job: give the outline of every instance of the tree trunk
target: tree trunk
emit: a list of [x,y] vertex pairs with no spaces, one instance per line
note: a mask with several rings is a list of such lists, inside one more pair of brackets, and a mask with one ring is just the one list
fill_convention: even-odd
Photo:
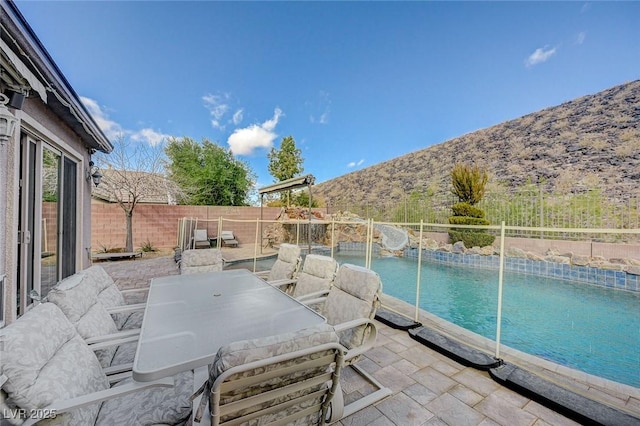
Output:
[[132,223],[132,217],[133,211],[131,210],[129,211],[125,211],[126,221],[126,249],[124,249],[128,252],[133,252],[133,246]]

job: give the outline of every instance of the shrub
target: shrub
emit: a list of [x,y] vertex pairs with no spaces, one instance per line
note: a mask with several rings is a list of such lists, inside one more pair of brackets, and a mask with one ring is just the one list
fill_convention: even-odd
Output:
[[472,205],[477,204],[484,196],[486,185],[488,181],[488,174],[486,170],[482,169],[478,166],[472,166],[460,163],[456,163],[451,171],[452,183],[452,193],[458,197],[461,202],[466,202]]
[[141,251],[144,252],[153,252],[158,251],[148,239],[140,246]]
[[491,223],[487,219],[474,217],[464,216],[450,216],[449,219],[450,224],[463,225],[475,225],[477,226],[488,225]]
[[464,246],[468,248],[477,247],[483,247],[491,245],[495,241],[495,236],[489,234],[476,232],[466,232],[458,230],[450,230],[449,233],[450,241],[453,245],[456,242],[461,241],[466,245]]
[[474,206],[466,202],[460,202],[453,205],[452,208],[454,216],[460,216],[476,218],[485,218],[485,212],[481,209]]

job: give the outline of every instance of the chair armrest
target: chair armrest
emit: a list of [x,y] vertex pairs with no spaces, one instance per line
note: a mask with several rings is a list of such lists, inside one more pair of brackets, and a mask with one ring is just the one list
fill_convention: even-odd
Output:
[[337,333],[361,326],[365,326],[369,328],[369,332],[362,344],[353,348],[347,348],[347,352],[345,355],[345,362],[347,365],[348,361],[363,354],[374,347],[377,336],[377,329],[374,322],[366,318],[361,318],[334,325],[334,329]]
[[[293,284],[294,286],[297,282],[297,279],[281,279],[279,280],[267,281],[267,283],[275,287],[279,288],[283,291],[285,291],[287,287]],[[285,287],[284,289],[281,287]]]
[[[126,379],[132,377],[132,371],[133,363],[128,363],[121,366],[111,367],[108,368],[115,368],[116,370],[121,367],[124,369],[128,367],[130,369],[123,371],[106,375],[110,385],[111,386],[115,385],[114,384]],[[102,370],[106,371],[107,369]]]
[[[57,415],[93,404],[116,398],[142,390],[155,387],[174,387],[174,381],[173,376],[150,382],[140,382],[132,381],[120,386],[115,387],[65,400],[56,401],[41,410],[45,412],[55,413]],[[30,426],[43,419],[27,419],[22,426]]]
[[147,291],[149,291],[149,287],[146,287],[142,288],[137,288],[121,290],[120,291],[121,294],[126,295],[138,292]]
[[135,303],[137,304],[120,305],[122,306],[111,307],[106,309],[109,314],[121,313],[132,312],[136,311],[143,310],[146,308],[146,303]]
[[266,279],[267,278],[268,278],[270,271],[268,270],[266,271],[262,271],[254,272],[254,275],[260,278]]
[[103,368],[103,371],[107,376],[110,382],[110,383],[114,383],[128,377],[132,377],[132,372],[133,362],[124,364]]
[[134,342],[138,340],[140,332],[140,329],[133,329],[129,330],[126,330],[116,333],[93,337],[84,340],[89,345],[92,350],[104,349],[112,346],[130,342]]
[[305,305],[310,307],[313,305],[323,305],[327,298],[325,295],[325,297],[309,298],[303,297],[302,300],[298,300],[299,302],[304,304]]
[[327,295],[329,294],[329,290],[327,288],[326,290],[322,290],[302,295],[296,298],[295,299],[302,303],[306,303],[307,299],[319,299],[323,301],[325,300]]

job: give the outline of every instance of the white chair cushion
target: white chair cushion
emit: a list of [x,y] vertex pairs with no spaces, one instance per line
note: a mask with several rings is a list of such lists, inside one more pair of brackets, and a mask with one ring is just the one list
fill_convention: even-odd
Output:
[[[378,274],[371,270],[351,264],[343,264],[340,268],[333,285],[321,310],[329,324],[336,325],[360,318],[372,319],[375,315],[379,302],[382,285]],[[360,346],[367,334],[367,329],[364,325],[339,333],[341,344],[349,349]]]
[[296,263],[300,257],[301,250],[299,246],[291,244],[281,244],[279,248],[278,255],[278,259],[285,262],[290,263]]
[[322,278],[333,280],[338,268],[338,264],[336,260],[328,256],[309,254],[305,258],[302,271],[310,275]]
[[230,368],[250,362],[300,350],[327,343],[337,343],[338,339],[333,327],[327,324],[323,324],[317,327],[313,327],[294,332],[250,340],[237,341],[222,347],[218,351],[209,372],[214,380],[221,373]]
[[[118,332],[118,328],[114,320],[97,298],[97,288],[89,280],[83,279],[87,276],[81,272],[66,279],[51,289],[47,297],[48,301],[58,306],[75,327],[79,335],[85,339],[114,333]],[[117,347],[114,346],[96,351],[96,355],[104,368],[110,366]],[[68,284],[73,281],[74,287]],[[77,276],[82,277],[79,281]]]
[[[8,393],[8,403],[27,410],[45,407],[54,401],[78,396],[108,388],[108,382],[97,359],[59,308],[51,303],[44,303],[33,308],[20,318],[0,331],[4,343],[0,347],[0,372],[9,378],[2,388]],[[59,425],[92,425],[99,409],[98,404],[58,416],[45,423]]]
[[222,266],[223,262],[222,252],[218,249],[201,249],[197,250],[185,250],[181,256],[181,267],[186,266],[191,267],[215,265],[219,265]]
[[[189,418],[192,408],[190,397],[193,392],[193,372],[189,371],[174,376],[174,388],[153,388],[131,394],[118,398],[105,401],[102,405],[95,426],[129,425],[172,425],[181,424]],[[131,382],[131,378],[115,384],[115,387]]]
[[[126,305],[124,297],[113,280],[100,265],[95,265],[80,272],[86,276],[86,283],[96,288],[98,293],[97,296],[99,302],[106,308],[111,308]],[[124,313],[117,313],[112,315],[118,329],[123,329],[124,324],[129,318],[131,314],[129,311]]]
[[[338,338],[332,327],[326,324],[310,328],[295,332],[251,340],[238,341],[220,348],[209,370],[210,377],[206,385],[200,409],[206,404],[213,384],[219,375],[231,368],[255,361],[262,360],[328,343],[338,343]],[[281,376],[251,385],[223,392],[220,396],[220,403],[225,404],[252,396],[265,391],[292,383],[299,382],[312,375],[316,374],[314,370],[307,370]],[[250,370],[230,376],[225,380],[236,380],[262,373],[269,371],[284,369],[299,362],[304,359],[314,359],[322,355],[317,353],[308,356],[272,364],[254,370]],[[255,424],[266,424],[280,419],[288,414],[299,411],[322,401],[318,400],[309,400],[297,406],[292,406],[261,417]],[[273,406],[273,401],[268,401],[262,404],[253,405],[228,416],[222,416],[221,420],[225,421],[238,415],[245,415],[261,409]],[[318,416],[316,412],[291,424],[303,426],[321,423]],[[282,397],[278,402],[284,403],[288,397]],[[318,386],[315,390],[319,390],[327,384]],[[312,392],[308,390],[303,392]]]

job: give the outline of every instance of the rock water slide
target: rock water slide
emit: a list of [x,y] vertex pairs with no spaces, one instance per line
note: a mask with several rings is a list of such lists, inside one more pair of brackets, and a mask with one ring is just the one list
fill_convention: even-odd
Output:
[[408,232],[404,229],[388,225],[374,224],[374,227],[380,232],[381,236],[381,242],[384,249],[392,251],[400,250],[407,246],[409,242]]

